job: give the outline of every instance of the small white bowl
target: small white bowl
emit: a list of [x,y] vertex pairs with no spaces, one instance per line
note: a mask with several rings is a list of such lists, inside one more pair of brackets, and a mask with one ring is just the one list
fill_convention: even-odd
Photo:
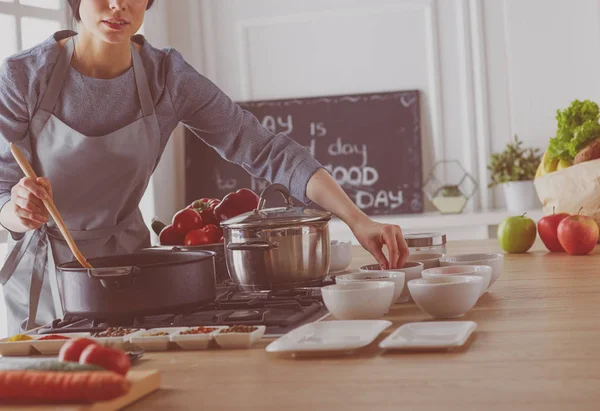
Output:
[[[424,264],[420,262],[406,262],[402,268],[394,269],[385,271],[400,272],[405,272],[405,283],[413,279],[421,278],[421,273],[423,269]],[[411,295],[409,289],[405,286],[402,292],[400,297],[397,302],[399,303],[403,303],[411,301]],[[360,272],[366,272],[381,271],[379,265],[375,264],[367,265],[360,268]]]
[[424,269],[428,269],[436,267],[440,267],[440,259],[445,255],[441,253],[424,253],[422,254],[412,254],[408,256],[407,261],[410,262],[420,262],[424,264]]
[[65,343],[71,339],[82,338],[89,338],[92,333],[86,332],[84,333],[57,333],[51,335],[59,335],[64,336],[69,338],[67,339],[60,339],[40,340],[46,335],[37,335],[33,337],[34,339],[31,343],[33,348],[38,351],[42,355],[54,355],[59,353],[61,348]]
[[220,347],[226,349],[240,349],[252,347],[256,342],[262,338],[266,330],[266,326],[262,325],[258,325],[254,331],[250,332],[235,332],[223,333],[228,327],[222,329],[214,336],[215,340]]
[[408,282],[408,286],[416,304],[421,310],[435,318],[456,318],[461,317],[469,311],[475,304],[480,297],[482,278],[475,276],[448,276],[425,279],[416,279]]
[[329,273],[333,273],[340,272],[346,269],[350,264],[352,260],[352,245],[351,241],[344,241],[332,240],[330,244],[330,264]]
[[394,283],[394,292],[392,300],[392,304],[397,302],[405,286],[405,273],[400,271],[376,271],[364,272],[340,275],[335,277],[336,283],[341,284],[359,281],[390,281]]
[[387,281],[358,281],[349,283],[330,285],[321,288],[323,300],[327,308],[333,316],[340,320],[360,320],[379,319],[387,313],[392,303],[395,285],[391,282]]
[[207,349],[217,333],[227,326],[207,326],[204,328],[212,328],[216,329],[208,333],[196,334],[181,334],[181,332],[197,328],[199,327],[188,327],[178,333],[174,334],[170,336],[170,341],[175,344],[180,348],[186,350],[202,350]]
[[[143,349],[149,351],[164,351],[168,349],[171,337],[172,336],[188,329],[188,327],[167,327],[165,328],[157,328],[148,330],[135,335],[130,340],[131,343],[137,345]],[[158,333],[165,333],[168,335],[152,335]]]
[[490,266],[480,265],[482,266],[474,265],[464,265],[460,266],[449,266],[439,267],[423,270],[422,275],[424,279],[450,275],[474,275],[482,278],[482,284],[481,295],[483,295],[487,290],[491,281],[492,275],[492,269]]
[[445,256],[439,259],[441,266],[470,265],[486,265],[492,267],[492,277],[489,288],[491,287],[503,272],[504,258],[504,254],[488,253],[481,253],[477,254],[470,254],[451,256]]

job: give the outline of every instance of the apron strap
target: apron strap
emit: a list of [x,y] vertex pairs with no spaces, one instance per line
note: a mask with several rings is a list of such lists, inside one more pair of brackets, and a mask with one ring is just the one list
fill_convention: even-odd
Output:
[[[132,212],[114,226],[103,228],[87,230],[73,230],[69,229],[69,230],[75,242],[85,241],[105,239],[109,238],[116,234],[121,232],[130,227],[137,217],[141,218],[141,211],[136,207],[133,212]],[[48,235],[53,238],[67,243],[59,229],[54,225],[48,227]]]
[[45,224],[40,229],[32,231],[32,234],[25,237],[18,241],[8,257],[5,264],[0,271],[0,282],[3,286],[12,276],[28,248],[34,253],[35,257],[32,269],[32,275],[30,285],[28,313],[28,317],[24,331],[28,331],[36,327],[35,323],[39,300],[41,295],[48,249],[46,230]]
[[[39,241],[39,234],[38,229],[25,234],[25,236],[18,241],[16,243],[11,252],[8,256],[3,266],[0,270],[0,284],[5,285],[9,281],[23,257],[32,242],[37,244]],[[33,241],[35,237],[37,239]]]
[[134,75],[136,83],[139,98],[142,110],[143,116],[146,117],[154,114],[155,111],[154,104],[146,74],[140,54],[131,42],[131,50],[133,62]]
[[53,112],[57,101],[68,73],[68,70],[70,66],[74,51],[74,37],[71,37],[65,44],[54,67],[41,103],[40,108],[45,111],[51,113]]
[[29,301],[29,310],[27,324],[24,331],[28,331],[38,326],[35,322],[43,283],[48,250],[48,239],[45,233],[45,225],[42,231],[44,232],[41,236],[37,245],[37,250],[34,261],[30,286]]

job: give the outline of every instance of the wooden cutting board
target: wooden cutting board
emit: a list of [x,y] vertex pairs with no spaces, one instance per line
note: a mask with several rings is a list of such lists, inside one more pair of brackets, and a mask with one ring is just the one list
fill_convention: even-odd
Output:
[[120,410],[147,395],[157,390],[160,384],[160,375],[158,370],[148,370],[146,371],[129,371],[128,378],[132,384],[130,390],[126,395],[110,401],[100,402],[89,404],[57,404],[17,406],[13,405],[9,406],[0,406],[0,410],[23,411],[54,411],[59,409],[62,411],[111,411]]

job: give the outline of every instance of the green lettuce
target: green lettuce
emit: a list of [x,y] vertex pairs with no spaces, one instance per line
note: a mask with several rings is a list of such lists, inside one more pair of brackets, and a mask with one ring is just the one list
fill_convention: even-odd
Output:
[[558,125],[556,136],[550,139],[548,152],[551,159],[564,159],[572,161],[576,154],[590,142],[600,137],[600,109],[597,104],[589,100],[581,101],[575,99],[568,108],[562,111],[558,109],[556,118]]

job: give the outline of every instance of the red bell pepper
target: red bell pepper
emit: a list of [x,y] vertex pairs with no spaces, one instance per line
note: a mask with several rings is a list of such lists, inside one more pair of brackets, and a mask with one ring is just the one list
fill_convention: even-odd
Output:
[[214,208],[214,213],[219,222],[253,210],[257,208],[259,200],[259,196],[251,190],[244,188],[237,191],[227,194],[219,204]]
[[218,220],[215,215],[214,210],[216,206],[220,203],[220,200],[215,198],[210,199],[208,198],[201,198],[203,199],[196,200],[187,207],[193,209],[200,214],[204,225],[208,225],[212,224],[214,225],[218,225]]

